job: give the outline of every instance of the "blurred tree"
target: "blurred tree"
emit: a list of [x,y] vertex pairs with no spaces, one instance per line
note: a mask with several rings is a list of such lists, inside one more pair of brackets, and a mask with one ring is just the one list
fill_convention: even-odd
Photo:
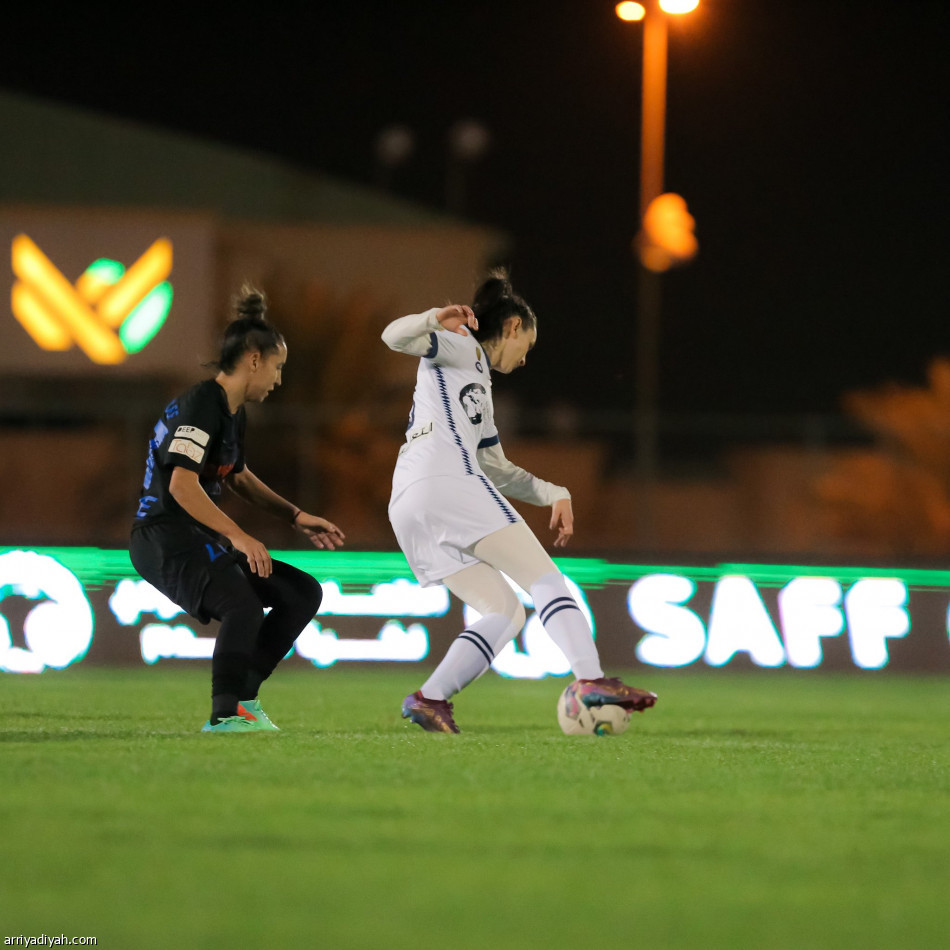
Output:
[[829,512],[832,532],[865,553],[929,555],[950,553],[950,358],[936,358],[928,367],[927,386],[917,387],[889,384],[876,390],[852,392],[845,397],[845,409],[863,423],[876,437],[876,448],[850,451],[840,456],[816,484],[817,493]]
[[[302,506],[326,516],[342,527],[350,547],[383,546],[394,544],[387,514],[392,469],[405,426],[415,362],[395,359],[380,339],[381,328],[392,318],[393,302],[374,298],[371,293],[357,290],[341,296],[324,283],[311,280],[302,286],[274,279],[270,283],[273,318],[288,338],[289,358],[279,399],[286,425],[275,425],[270,421],[266,430],[254,434],[255,471]],[[399,400],[393,399],[393,366],[407,378],[398,381]]]

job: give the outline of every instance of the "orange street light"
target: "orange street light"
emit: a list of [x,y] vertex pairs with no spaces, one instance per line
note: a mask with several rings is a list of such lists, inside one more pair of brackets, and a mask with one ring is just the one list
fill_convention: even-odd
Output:
[[[661,272],[694,256],[697,249],[692,220],[681,197],[664,194],[664,173],[667,49],[667,19],[664,13],[680,14],[696,8],[699,0],[645,0],[642,4],[618,3],[616,13],[622,20],[643,20],[643,55],[639,232],[633,243],[639,260],[636,353],[636,391],[635,432],[637,451],[638,509],[636,519],[637,536],[642,545],[654,544],[653,499],[658,467],[658,414]],[[642,7],[642,13],[636,16],[633,7]]]
[[625,21],[632,22],[642,20],[646,14],[646,9],[641,3],[633,2],[630,0],[625,0],[616,5],[615,10],[618,17]]
[[684,14],[692,11],[698,6],[699,0],[659,0],[660,9],[669,14]]

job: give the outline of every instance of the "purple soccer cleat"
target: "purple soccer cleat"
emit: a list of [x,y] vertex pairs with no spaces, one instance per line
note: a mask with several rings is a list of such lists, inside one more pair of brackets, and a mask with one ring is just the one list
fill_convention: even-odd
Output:
[[433,700],[425,698],[419,690],[403,699],[401,712],[402,718],[406,718],[430,732],[459,733],[460,730],[453,718],[453,705],[445,700]]
[[656,704],[657,694],[626,685],[618,678],[601,677],[597,679],[578,680],[577,698],[589,708],[604,705],[619,705],[628,710],[642,712]]

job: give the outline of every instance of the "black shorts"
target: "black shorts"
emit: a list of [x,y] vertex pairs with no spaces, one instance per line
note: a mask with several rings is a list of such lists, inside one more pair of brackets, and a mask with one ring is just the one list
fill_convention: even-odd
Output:
[[232,572],[235,565],[243,570],[242,560],[246,565],[246,558],[239,552],[234,551],[221,537],[197,525],[177,522],[161,522],[133,527],[130,539],[130,558],[137,572],[167,597],[204,625],[212,618],[202,607],[202,597],[214,577]]

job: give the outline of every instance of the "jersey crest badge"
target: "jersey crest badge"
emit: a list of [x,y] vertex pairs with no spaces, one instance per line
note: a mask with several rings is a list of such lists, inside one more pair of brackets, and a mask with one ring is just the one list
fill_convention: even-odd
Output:
[[459,400],[468,418],[473,425],[478,425],[482,422],[487,394],[485,387],[477,383],[471,383],[462,388],[459,394]]

